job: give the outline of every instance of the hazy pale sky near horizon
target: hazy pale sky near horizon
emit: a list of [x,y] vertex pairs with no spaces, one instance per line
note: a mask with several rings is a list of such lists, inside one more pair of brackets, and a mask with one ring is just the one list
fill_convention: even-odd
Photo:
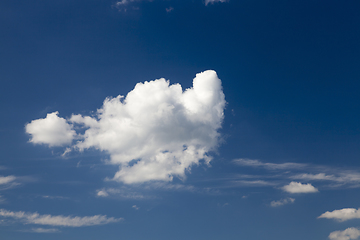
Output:
[[28,239],[47,239],[210,240],[289,240],[341,240],[360,239],[360,126],[360,91],[360,1],[325,1],[152,0],[129,0],[115,1],[99,0],[23,1],[5,0],[0,2],[0,104],[2,111],[0,122],[0,238],[5,240]]

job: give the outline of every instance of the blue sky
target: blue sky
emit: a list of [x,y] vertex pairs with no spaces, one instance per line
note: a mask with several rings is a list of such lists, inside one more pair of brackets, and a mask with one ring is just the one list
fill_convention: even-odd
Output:
[[359,208],[360,166],[359,90],[360,84],[360,18],[358,1],[217,1],[143,0],[113,1],[101,0],[23,1],[0,1],[0,105],[3,113],[0,122],[0,239],[51,239],[202,240],[234,239],[301,240],[339,240],[360,239],[360,212]]

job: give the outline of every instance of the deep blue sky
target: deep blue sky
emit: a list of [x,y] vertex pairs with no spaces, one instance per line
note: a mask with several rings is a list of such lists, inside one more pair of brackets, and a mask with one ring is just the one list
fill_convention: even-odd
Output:
[[[317,219],[321,214],[338,209],[359,207],[359,180],[343,182],[297,180],[288,172],[334,175],[344,173],[360,174],[360,130],[359,126],[360,110],[359,90],[360,86],[360,1],[245,1],[234,0],[205,4],[202,0],[134,1],[121,8],[115,7],[116,1],[98,0],[25,1],[3,0],[0,4],[0,105],[2,112],[0,123],[0,177],[15,176],[17,185],[0,184],[0,208],[15,212],[22,211],[40,214],[82,216],[105,215],[116,218],[123,217],[124,221],[89,227],[55,227],[60,233],[33,233],[31,229],[53,227],[25,223],[20,220],[0,216],[0,239],[124,239],[128,240],[197,239],[223,239],[312,240],[327,239],[331,232],[360,226],[358,219],[341,222],[326,219]],[[87,115],[99,108],[106,97],[128,94],[137,83],[165,77],[172,83],[180,83],[184,89],[192,86],[192,80],[196,74],[209,69],[215,70],[221,80],[226,101],[225,116],[220,132],[222,141],[208,168],[205,164],[193,167],[185,180],[174,179],[169,186],[179,184],[183,187],[179,190],[162,187],[141,187],[103,180],[118,171],[118,166],[103,164],[109,154],[95,150],[73,153],[67,158],[60,157],[65,148],[31,144],[24,125],[35,119],[45,118],[47,113],[59,111],[59,117],[68,118],[74,113]],[[305,169],[271,169],[237,164],[232,161],[239,158],[279,164],[289,162],[308,164]],[[319,190],[315,193],[291,194],[281,189],[292,181],[310,183]],[[147,196],[142,199],[121,196],[99,197],[95,191],[107,188],[119,189],[121,193],[135,193]],[[255,186],[243,183],[249,179],[267,181],[270,185]],[[273,208],[270,202],[290,198],[296,200]]]

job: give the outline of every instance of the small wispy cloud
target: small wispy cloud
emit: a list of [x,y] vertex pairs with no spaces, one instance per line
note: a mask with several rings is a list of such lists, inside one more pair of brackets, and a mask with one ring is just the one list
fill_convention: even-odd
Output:
[[26,232],[41,233],[58,233],[62,232],[58,229],[54,228],[31,228],[33,229],[25,230],[23,231]]
[[360,235],[360,231],[358,228],[350,227],[352,228],[348,228],[342,231],[337,231],[331,232],[329,236],[327,237],[331,240],[352,240],[359,239]]
[[318,189],[313,186],[309,183],[305,184],[303,184],[300,182],[290,182],[289,184],[282,187],[282,190],[289,193],[313,193],[318,192]]
[[328,211],[320,215],[318,218],[334,219],[339,221],[341,222],[352,219],[359,219],[360,217],[360,207],[359,209],[351,208],[343,208],[345,209],[335,210],[331,212]]
[[[112,5],[113,8],[117,8],[119,11],[123,11],[125,12],[127,11],[129,6],[134,3],[147,2],[151,2],[154,0],[122,0],[115,2],[116,3]],[[207,6],[210,4],[221,3],[225,3],[229,1],[230,0],[206,0],[202,2]],[[171,7],[167,8],[166,9],[167,12],[170,12],[174,9]],[[137,7],[133,6],[132,5],[132,9],[138,9]]]
[[276,184],[277,183],[261,180],[252,180],[254,181],[248,180],[239,180],[237,181],[231,181],[236,185],[241,186],[256,187],[271,186],[275,186]]
[[133,1],[129,0],[131,1],[127,0],[122,0],[117,2],[116,1],[115,6],[120,6],[129,4],[129,3]]
[[[359,184],[360,182],[360,173],[348,170],[341,170],[334,174],[319,173],[315,174],[307,173],[297,174],[293,176],[289,177],[293,179],[316,181],[331,181],[336,182],[342,184]],[[332,169],[328,169],[329,172]]]
[[7,184],[16,180],[16,177],[11,175],[12,176],[5,176],[7,177],[1,176],[0,177],[0,185]]
[[281,199],[277,201],[272,201],[270,204],[271,207],[277,207],[288,204],[293,203],[294,203],[295,199],[293,198],[284,198],[286,199]]
[[71,199],[69,197],[57,196],[55,196],[43,195],[42,198],[49,199],[65,200]]
[[257,160],[247,159],[239,158],[241,159],[236,159],[232,161],[238,165],[253,167],[261,167],[272,170],[282,170],[297,169],[301,169],[307,166],[306,164],[294,163],[290,162],[284,163],[268,163]]
[[173,7],[169,7],[165,9],[167,13],[171,12],[175,9]]
[[112,197],[124,199],[141,199],[150,198],[138,192],[128,188],[124,187],[120,188],[105,188],[98,190],[97,191],[97,196],[100,197]]
[[136,209],[134,210],[139,210],[140,209],[137,205],[133,205],[132,208]]
[[205,192],[205,189],[198,189],[191,185],[174,184],[158,181],[159,182],[154,182],[130,186],[125,185],[121,185],[117,187],[104,188],[96,190],[96,196],[105,198],[108,197],[110,198],[129,199],[139,200],[144,199],[152,199],[157,198],[158,193],[162,191],[175,191],[200,192]]
[[97,190],[97,196],[102,197],[108,197],[109,195],[109,193],[104,189],[100,190]]
[[224,3],[228,1],[229,0],[205,0],[205,5],[212,4],[213,4],[217,2]]
[[123,218],[108,217],[105,215],[98,215],[81,217],[77,216],[65,216],[61,215],[53,216],[48,214],[44,215],[41,215],[36,212],[34,213],[28,213],[21,211],[16,212],[10,211],[4,209],[0,209],[0,217],[8,218],[12,218],[20,221],[26,224],[48,225],[50,226],[73,227],[82,227],[87,226],[102,225],[110,223],[118,222],[123,220]]
[[[116,3],[112,5],[113,8],[117,8],[119,11],[123,11],[126,12],[132,3],[144,1],[151,1],[149,0],[120,0],[122,1],[117,1]],[[139,8],[135,6],[131,6],[133,7],[130,9],[136,10]]]
[[[284,184],[285,181],[292,180],[311,182],[317,182],[317,184],[324,188],[337,188],[341,187],[356,188],[360,187],[360,172],[355,169],[338,168],[334,167],[301,163],[288,162],[282,163],[276,163],[264,162],[259,160],[241,158],[233,160],[233,163],[239,166],[252,168],[261,170],[260,174],[248,175],[250,174],[236,175],[240,179],[253,179],[262,180],[266,179],[267,181],[279,184]],[[263,173],[265,169],[267,172]]]
[[12,188],[17,186],[21,184],[17,181],[15,180],[19,180],[19,178],[11,175],[9,176],[0,176],[0,190],[4,190]]

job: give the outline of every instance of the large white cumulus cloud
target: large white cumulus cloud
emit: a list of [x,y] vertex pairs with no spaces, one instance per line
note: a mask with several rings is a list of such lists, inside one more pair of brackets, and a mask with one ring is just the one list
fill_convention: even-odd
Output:
[[[208,163],[212,159],[207,153],[216,148],[219,138],[218,130],[221,126],[225,104],[225,97],[222,91],[221,82],[215,71],[210,70],[197,74],[193,82],[193,87],[184,91],[179,83],[171,85],[168,80],[160,79],[143,83],[138,83],[132,91],[128,93],[126,97],[107,98],[95,116],[72,115],[65,125],[63,121],[58,123],[68,127],[64,135],[73,137],[65,143],[68,143],[75,138],[79,141],[72,146],[80,151],[91,148],[95,148],[110,153],[110,163],[120,165],[120,170],[114,175],[114,180],[130,183],[135,183],[153,180],[161,180],[168,181],[172,180],[173,176],[184,177],[186,169],[202,160]],[[47,142],[43,137],[41,142],[33,140],[39,138],[38,134],[45,135],[54,129],[37,127],[37,131],[28,131],[35,122],[40,120],[36,120],[26,125],[26,130],[32,137],[32,143],[46,143],[50,146],[59,145],[54,143],[54,138]],[[73,134],[73,124],[80,125],[87,129],[84,134]],[[47,118],[41,120],[45,121],[50,117],[57,117],[57,113],[48,114]],[[61,127],[54,125],[55,129]],[[66,142],[62,139],[61,144]]]

